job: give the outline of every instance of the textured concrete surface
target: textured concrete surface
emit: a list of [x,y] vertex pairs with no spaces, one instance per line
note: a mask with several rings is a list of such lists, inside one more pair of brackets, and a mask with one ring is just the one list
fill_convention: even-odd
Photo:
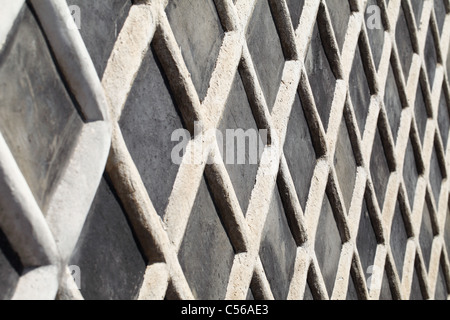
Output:
[[430,260],[432,244],[434,236],[434,232],[427,203],[425,202],[422,215],[422,221],[420,231],[419,241],[422,252],[424,258],[425,266],[429,269]]
[[384,101],[389,122],[394,140],[395,142],[397,139],[399,126],[400,124],[400,118],[402,109],[402,105],[399,94],[397,85],[392,66],[390,65],[386,83]]
[[422,87],[420,83],[419,83],[417,89],[414,108],[415,112],[416,121],[418,129],[419,136],[421,140],[421,143],[423,143],[428,116],[424,98]]
[[318,228],[316,232],[315,245],[315,250],[317,258],[325,283],[329,295],[331,295],[333,290],[335,279],[341,252],[342,242],[330,202],[327,196],[325,196],[323,202],[319,219]]
[[294,183],[297,194],[302,208],[305,209],[312,178],[316,162],[316,157],[309,128],[306,120],[304,111],[302,107],[301,101],[297,93],[293,106],[287,130],[288,140],[287,138],[284,147],[284,152]]
[[350,75],[349,82],[349,88],[351,100],[354,108],[356,117],[359,127],[361,135],[362,137],[364,130],[370,102],[370,91],[361,58],[361,54],[358,45],[356,50],[352,68]]
[[171,0],[166,9],[167,15],[173,31],[181,50],[185,62],[188,69],[191,74],[194,85],[201,101],[205,98],[209,85],[209,81],[215,66],[216,61],[220,48],[224,34],[213,0],[199,1]]
[[336,148],[334,160],[334,165],[344,199],[345,205],[348,211],[350,206],[354,188],[356,175],[356,163],[352,146],[348,132],[346,123],[344,118],[343,118],[340,126]]
[[71,155],[72,149],[82,125],[82,121],[66,90],[57,70],[54,66],[51,55],[37,23],[30,10],[26,8],[22,21],[7,47],[0,57],[0,123],[1,131],[41,208],[45,212],[50,198],[62,171]]
[[179,165],[173,163],[171,156],[172,150],[180,141],[171,141],[172,132],[178,129],[183,129],[183,125],[176,107],[166,80],[154,51],[150,49],[147,53],[124,108],[119,124],[129,151],[142,177],[149,195],[159,215],[163,216],[179,167]]
[[194,296],[197,299],[207,299],[224,300],[229,277],[234,257],[234,252],[214,205],[205,180],[203,178],[198,192],[186,230],[185,236],[178,254],[181,266],[185,274]]
[[285,300],[287,297],[291,280],[293,273],[296,251],[296,245],[289,228],[281,199],[278,191],[276,190],[272,198],[270,207],[263,233],[260,251],[261,260],[275,299],[278,300]]
[[255,8],[247,30],[247,37],[248,47],[253,60],[253,63],[269,109],[272,110],[279,88],[285,60],[279,37],[270,9],[268,0],[259,0]]
[[[376,28],[367,28],[367,32],[370,46],[372,51],[374,61],[377,71],[380,64],[380,62],[384,44],[385,32],[385,27],[382,19],[381,21],[382,25],[382,29]],[[378,7],[378,0],[368,0],[368,7],[374,5]],[[365,14],[366,24],[369,18],[373,17],[374,11],[369,11],[371,12]],[[423,0],[417,0],[421,2]],[[380,14],[381,16],[381,11]]]
[[317,108],[325,129],[328,128],[329,114],[334,93],[334,89],[336,84],[336,80],[333,74],[323,47],[317,23],[315,23],[310,45],[305,61],[305,66],[314,97]]
[[[221,132],[223,139],[223,150],[222,158],[226,161],[228,155],[233,152],[231,145],[233,141],[226,140],[227,130],[232,130],[243,129],[244,131],[251,130],[258,130],[255,120],[253,116],[241,78],[238,72],[237,72],[233,82],[232,88],[226,104],[225,111],[217,129]],[[225,162],[225,166],[235,189],[238,200],[242,210],[245,215],[254,185],[255,185],[260,155],[260,147],[258,146],[258,164],[250,164],[249,152],[251,150],[248,137],[246,143],[245,150],[238,150],[238,139],[234,139],[234,161],[230,163]],[[245,152],[245,164],[238,164],[238,153]],[[259,139],[258,144],[263,146],[263,142],[258,134]]]
[[370,169],[373,183],[375,191],[378,201],[380,207],[382,207],[384,202],[387,183],[388,183],[390,172],[387,160],[385,155],[385,151],[380,134],[378,129],[375,135],[370,164]]
[[363,202],[361,215],[358,229],[358,233],[356,241],[357,248],[359,253],[362,266],[365,273],[367,275],[368,268],[374,264],[375,255],[377,247],[377,241],[369,213],[367,207],[365,199]]
[[411,40],[410,33],[404,11],[402,7],[401,7],[397,24],[396,28],[395,39],[397,44],[400,61],[405,79],[408,79],[410,66],[412,61],[413,54],[413,50]]
[[80,267],[81,283],[81,292],[84,298],[90,300],[97,300],[136,299],[141,286],[146,268],[146,262],[141,254],[139,247],[121,206],[107,182],[103,179],[95,198],[78,243],[70,262],[71,265],[76,265]]
[[444,91],[443,93],[442,91],[439,103],[438,116],[438,124],[441,135],[443,141],[443,145],[446,146],[448,141],[448,134],[450,127],[449,105],[447,102]]
[[411,209],[413,207],[414,201],[415,192],[419,174],[418,168],[417,166],[411,139],[409,139],[406,150],[405,154],[405,158],[403,168],[403,176]]
[[5,300],[10,299],[13,295],[20,276],[22,267],[19,258],[10,245],[5,235],[0,228],[0,300]]
[[344,43],[345,36],[347,31],[348,23],[351,12],[350,5],[348,1],[344,1],[326,0],[326,2],[335,33],[335,34],[339,49],[342,50]]
[[98,74],[101,80],[115,43],[127,16],[132,4],[132,0],[98,0],[94,1],[76,0],[67,0],[69,6],[73,5],[80,7],[80,32],[93,61]]
[[405,256],[406,245],[408,238],[407,232],[405,227],[403,213],[398,201],[397,202],[391,227],[391,231],[390,244],[391,248],[398,274],[401,280],[403,273],[403,267]]

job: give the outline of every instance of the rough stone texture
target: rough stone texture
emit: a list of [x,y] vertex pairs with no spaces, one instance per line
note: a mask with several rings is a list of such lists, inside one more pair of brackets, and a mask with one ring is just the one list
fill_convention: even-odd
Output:
[[325,283],[329,295],[331,295],[333,289],[341,251],[342,243],[338,228],[337,227],[332,207],[331,207],[330,202],[327,196],[325,196],[323,202],[319,218],[318,229],[316,233],[315,244],[315,250],[317,258]]
[[[94,1],[78,0],[67,0],[69,6],[78,6],[80,11],[80,26],[79,30],[93,61],[99,77],[102,78],[104,72],[115,43],[120,32],[127,17],[132,4],[132,0],[98,0]],[[72,14],[76,14],[76,11],[72,10]]]
[[377,130],[372,150],[371,160],[370,165],[370,169],[373,183],[375,191],[378,201],[380,207],[382,207],[384,202],[385,196],[386,187],[389,179],[390,172],[387,160],[385,154],[385,150],[380,135],[379,130]]
[[425,202],[422,215],[422,221],[420,231],[419,241],[424,259],[426,267],[429,268],[430,259],[431,253],[431,249],[434,235],[433,228],[427,203]]
[[345,37],[347,30],[348,23],[351,12],[349,2],[346,0],[340,1],[330,0],[326,0],[326,2],[329,12],[332,24],[335,31],[335,35],[338,43],[339,48],[342,52]]
[[360,131],[362,137],[363,135],[370,102],[370,91],[361,58],[361,54],[358,45],[354,59],[349,81],[349,88],[351,100],[354,108],[356,117]]
[[403,176],[411,209],[413,207],[414,201],[415,191],[418,179],[419,173],[417,166],[411,139],[409,139],[407,146],[406,152],[405,153],[405,157],[403,169]]
[[224,299],[228,282],[230,272],[234,257],[234,252],[221,221],[216,210],[205,180],[203,178],[198,192],[186,230],[186,234],[184,238],[178,255],[180,262],[192,291],[195,298],[200,299]]
[[[255,163],[254,155],[250,156],[251,147],[250,143],[251,139],[246,138],[245,150],[239,149],[238,139],[230,140],[226,139],[227,135],[227,130],[235,130],[242,129],[250,134],[254,134],[258,129],[252,113],[240,75],[236,73],[231,92],[226,103],[224,114],[218,128],[223,137],[223,151],[222,158],[225,159],[225,165],[237,195],[242,211],[246,213],[252,190],[256,180],[256,176],[259,162],[259,158],[263,143],[258,134],[258,146],[257,163]],[[238,161],[238,155],[245,151],[245,163],[241,164]],[[226,159],[234,151],[234,160],[229,163]],[[234,149],[232,147],[234,142]]]
[[278,91],[284,66],[285,60],[279,37],[270,9],[268,0],[259,0],[256,4],[250,23],[247,30],[247,37],[248,47],[253,60],[257,75],[265,97],[269,110],[272,110]]
[[30,187],[42,211],[46,212],[48,203],[60,176],[69,158],[78,134],[82,126],[82,122],[75,108],[53,63],[51,55],[38,25],[30,10],[26,7],[23,14],[23,19],[14,35],[10,39],[5,51],[0,56],[0,123],[1,131],[6,141]]
[[446,98],[444,92],[442,92],[441,95],[439,104],[438,115],[438,124],[443,142],[444,148],[447,144],[448,140],[448,135],[450,128],[449,106],[446,100]]
[[125,141],[133,159],[142,177],[147,190],[158,214],[163,216],[179,167],[171,161],[171,153],[173,149],[181,141],[171,141],[171,134],[178,129],[184,128],[161,67],[153,50],[149,50],[147,53],[129,96],[119,123]]
[[[383,21],[381,21],[382,25],[382,29],[376,28],[367,28],[367,32],[369,40],[369,43],[371,48],[375,66],[378,69],[380,62],[384,44],[385,34],[385,27]],[[378,6],[378,0],[368,0],[367,9],[370,6]],[[370,14],[366,12],[365,18],[367,24],[368,19],[377,13],[370,11]],[[417,0],[421,2],[423,0]]]
[[218,56],[224,33],[213,0],[199,1],[171,0],[166,9],[167,15],[173,31],[182,52],[183,57],[190,73],[195,87],[201,100],[205,98],[209,85],[209,81],[215,66],[217,56]]
[[396,28],[395,39],[397,44],[399,59],[400,57],[400,62],[402,66],[403,72],[405,79],[408,79],[411,64],[412,60],[413,52],[410,34],[408,27],[408,25],[403,8],[401,7],[397,24]]
[[389,121],[394,139],[395,142],[397,139],[400,122],[400,118],[402,109],[402,105],[399,94],[397,85],[392,66],[390,66],[388,75],[386,83],[386,87],[385,91],[384,102]]
[[357,247],[360,257],[361,262],[364,272],[368,273],[367,272],[369,267],[373,265],[376,251],[377,247],[377,241],[374,230],[372,225],[371,218],[369,212],[367,208],[366,201],[364,200],[360,219],[358,231],[358,235],[356,241]]
[[403,273],[403,267],[405,256],[406,245],[408,238],[404,222],[404,218],[401,208],[397,200],[397,202],[391,228],[391,233],[390,244],[391,248],[398,274],[401,280]]
[[108,183],[103,179],[98,190],[76,248],[69,264],[79,266],[81,274],[81,293],[85,299],[96,300],[136,299],[142,283],[146,267],[146,263],[135,240],[133,233],[121,206],[115,196]]
[[287,131],[287,135],[292,138],[286,140],[284,148],[284,153],[293,178],[295,187],[298,197],[303,209],[305,209],[307,199],[316,162],[315,152],[312,143],[310,132],[301,103],[299,96],[297,95],[292,109]]
[[20,276],[22,267],[19,258],[9,243],[5,235],[0,228],[0,300],[6,300],[11,298],[14,293],[16,286]]
[[269,212],[263,232],[263,236],[261,244],[260,253],[261,260],[275,299],[278,300],[285,300],[287,297],[292,276],[293,275],[296,250],[296,245],[289,228],[281,199],[278,191],[275,191],[271,201]]
[[420,84],[419,83],[416,94],[414,110],[415,110],[415,117],[422,144],[423,142],[428,116],[426,107],[422,88]]
[[316,22],[307,55],[305,61],[305,67],[311,87],[313,92],[315,103],[322,121],[325,129],[328,127],[329,115],[333,98],[334,90],[336,83],[336,79],[332,71],[323,47],[317,23]]

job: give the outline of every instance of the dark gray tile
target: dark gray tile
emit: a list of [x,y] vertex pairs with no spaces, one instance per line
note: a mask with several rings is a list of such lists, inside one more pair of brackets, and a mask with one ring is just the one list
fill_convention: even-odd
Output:
[[[447,75],[450,76],[450,54],[448,54],[447,57],[446,61],[447,71]],[[448,49],[450,53],[450,43],[449,45],[449,49]],[[447,80],[448,84],[450,82],[448,78]],[[444,58],[445,60],[445,57]]]
[[349,79],[349,91],[351,99],[354,109],[357,121],[360,131],[362,137],[363,135],[369,108],[371,95],[364,69],[359,48],[359,46],[357,46],[354,59],[352,68]]
[[398,53],[403,70],[404,77],[406,82],[409,76],[409,71],[412,61],[413,51],[410,33],[408,27],[407,21],[402,7],[401,6],[398,19],[396,29],[395,39],[397,44]]
[[122,300],[137,299],[146,268],[146,264],[126,216],[122,208],[106,180],[103,178],[92,205],[71,260],[69,264],[79,266],[81,278],[81,292],[86,300]]
[[17,254],[11,246],[5,235],[0,228],[0,300],[7,300],[11,299],[13,295],[21,273],[23,268],[21,264],[20,259]]
[[278,300],[286,300],[293,273],[297,247],[290,230],[278,190],[277,188],[272,197],[269,212],[265,223],[260,250],[260,257],[268,280],[275,299]]
[[386,188],[389,180],[390,172],[386,156],[385,151],[379,131],[377,129],[373,145],[370,164],[370,172],[375,192],[377,197],[380,210],[382,209],[384,202]]
[[431,29],[432,28],[429,28],[427,34],[426,42],[424,51],[425,63],[427,70],[428,77],[431,89],[433,87],[436,69],[437,62],[437,58],[436,49],[433,36]]
[[178,255],[181,266],[195,298],[201,300],[224,300],[229,277],[234,258],[234,251],[217,212],[206,183],[205,179],[202,179],[186,230]]
[[286,139],[284,147],[284,154],[292,176],[298,197],[302,208],[305,209],[311,183],[311,180],[314,172],[316,161],[316,156],[312,142],[310,133],[306,118],[302,107],[300,98],[297,93],[288,124]]
[[405,258],[406,246],[408,238],[407,232],[405,227],[403,213],[398,201],[397,201],[391,228],[390,239],[390,244],[396,267],[398,274],[400,279],[402,279],[404,258]]
[[434,0],[435,12],[437,24],[439,31],[442,35],[443,29],[443,28],[447,12],[445,3],[443,2],[447,0]]
[[314,300],[314,298],[310,287],[308,283],[307,283],[305,288],[304,297],[303,295],[303,300],[310,300],[308,301]]
[[377,241],[374,230],[372,224],[369,212],[365,201],[364,199],[362,206],[362,210],[359,225],[357,238],[356,243],[362,266],[365,273],[367,273],[369,269],[374,263],[375,256],[377,247]]
[[[369,10],[369,12],[366,11],[365,17],[366,21],[368,37],[370,46],[372,51],[374,61],[376,69],[378,69],[384,45],[384,36],[385,28],[383,22],[381,18],[381,10],[378,4],[377,0],[368,0],[367,7],[368,8],[371,6],[377,6],[377,11]],[[373,22],[368,19],[378,19],[373,21],[374,24],[374,25],[370,24],[369,26],[368,22]],[[381,29],[377,24],[378,21],[381,25]],[[379,11],[380,15],[378,16]]]
[[402,110],[402,106],[397,85],[393,71],[392,66],[390,65],[387,79],[386,84],[385,92],[384,101],[389,122],[395,142],[397,139],[399,126],[400,124],[400,119]]
[[[218,129],[222,135],[223,139],[223,146],[222,155],[227,170],[239,201],[242,211],[246,213],[256,178],[260,156],[263,150],[264,142],[258,132],[258,128],[253,116],[242,81],[238,73],[236,73],[232,88],[226,104],[223,116],[219,124]],[[242,138],[231,136],[227,137],[227,130],[231,133],[239,133],[234,130],[242,130],[249,135],[245,139],[245,146]]]
[[414,269],[413,279],[412,283],[410,296],[410,300],[424,300],[421,289],[419,280],[416,269]]
[[140,173],[149,195],[158,214],[163,217],[179,167],[172,160],[171,154],[174,147],[183,141],[171,141],[171,136],[174,130],[183,129],[182,121],[178,113],[169,88],[154,52],[149,50],[143,61],[142,66],[138,74],[123,111],[119,124],[128,149]]
[[393,300],[389,282],[387,277],[386,270],[383,274],[383,278],[381,287],[379,300]]
[[420,231],[419,241],[424,259],[425,264],[428,270],[430,261],[431,251],[434,234],[430,214],[426,201],[424,205],[423,212],[422,221]]
[[408,197],[411,209],[413,208],[415,192],[418,179],[419,173],[417,166],[411,139],[409,139],[405,153],[405,156],[403,170],[403,176]]
[[[94,1],[78,0],[67,0],[69,6],[78,6],[80,14],[80,33],[89,52],[93,61],[99,77],[102,78],[115,43],[127,17],[132,4],[132,0],[98,0]],[[72,10],[72,14],[76,14],[75,11]]]
[[287,3],[291,17],[294,29],[295,30],[296,30],[299,24],[301,15],[303,8],[305,0],[286,0]]
[[434,197],[436,205],[438,205],[439,201],[439,198],[443,176],[440,167],[438,159],[438,156],[435,148],[433,148],[430,165],[430,170],[429,179]]
[[347,127],[344,117],[341,122],[336,148],[334,160],[334,164],[340,187],[344,200],[347,210],[349,209],[351,202],[356,176],[356,163]]
[[329,296],[331,296],[334,286],[342,246],[342,242],[331,205],[327,196],[325,194],[322,206],[319,219],[315,240],[315,251],[319,266],[321,270]]
[[338,44],[340,51],[342,51],[347,30],[349,20],[351,12],[350,6],[348,0],[343,0],[339,1],[333,0],[325,0],[326,5],[327,5],[333,27]]
[[353,278],[351,275],[349,278],[347,293],[346,300],[359,300],[356,288],[354,283]]
[[446,219],[444,228],[443,233],[444,231],[444,238],[445,246],[447,250],[448,255],[450,256],[450,210],[447,209]]
[[246,300],[255,300],[254,296],[253,295],[251,288],[249,288],[248,291],[247,295]]
[[323,47],[317,23],[315,23],[310,45],[305,61],[305,66],[309,81],[314,97],[315,103],[325,129],[326,130],[328,126],[329,117],[336,83],[336,79],[332,71]]
[[424,1],[422,0],[411,0],[411,3],[413,10],[416,22],[417,27],[419,28],[420,26],[420,19],[422,14]]
[[444,92],[442,92],[441,95],[439,104],[438,115],[438,124],[441,135],[441,136],[443,143],[444,149],[446,149],[447,144],[448,140],[448,136],[450,127],[449,107],[446,100]]
[[271,12],[268,0],[258,0],[256,4],[253,14],[247,29],[247,41],[249,50],[252,57],[256,72],[270,111],[272,110],[280,86],[283,69],[284,69],[285,59],[278,34]]
[[61,79],[52,59],[49,49],[37,23],[31,11],[26,7],[23,18],[16,33],[12,36],[0,59],[0,129],[42,211],[46,212],[48,204],[62,172],[66,166],[83,123]]
[[436,286],[434,299],[437,300],[447,300],[449,292],[448,288],[447,290],[447,285],[443,269],[441,264],[440,263],[438,276]]
[[224,35],[220,20],[213,0],[199,1],[174,0],[169,2],[166,11],[171,27],[181,51],[187,67],[192,76],[192,80],[201,100],[205,99],[209,86],[209,82],[216,63]]
[[415,112],[415,117],[421,141],[423,143],[424,136],[425,134],[426,126],[428,118],[428,114],[426,108],[422,87],[419,82],[419,84],[416,93],[415,104],[414,108]]

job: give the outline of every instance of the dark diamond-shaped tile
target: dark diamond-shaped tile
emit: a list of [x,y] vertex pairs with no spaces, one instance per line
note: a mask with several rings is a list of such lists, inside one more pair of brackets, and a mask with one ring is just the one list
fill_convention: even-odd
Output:
[[192,80],[201,101],[205,98],[209,86],[209,82],[216,63],[224,35],[220,20],[213,0],[197,1],[174,0],[169,2],[166,11],[171,27],[182,53],[185,62],[188,69],[191,74]]
[[442,92],[441,95],[439,104],[438,115],[438,123],[443,143],[444,149],[446,149],[447,144],[448,140],[448,136],[450,127],[450,125],[449,106],[448,106],[444,92]]
[[434,2],[435,12],[437,25],[440,33],[442,34],[443,30],[443,28],[447,12],[445,3],[443,2],[447,0],[434,0]]
[[381,284],[380,295],[379,300],[393,300],[393,299],[390,287],[389,280],[388,280],[386,271],[384,271],[383,275],[382,286]]
[[413,208],[415,192],[418,179],[419,175],[419,171],[417,165],[413,147],[411,140],[409,138],[405,154],[403,170],[403,177],[411,209]]
[[374,262],[377,246],[377,241],[369,212],[365,200],[363,200],[362,209],[356,242],[357,247],[360,259],[364,272],[368,272],[370,266],[372,266]]
[[437,300],[447,300],[450,291],[447,286],[446,279],[442,265],[442,263],[439,264],[439,269],[436,286],[434,299]]
[[288,6],[291,18],[293,24],[294,30],[296,30],[299,24],[301,15],[303,8],[305,0],[288,0],[286,1]]
[[306,118],[302,107],[300,98],[297,93],[288,124],[286,139],[284,148],[284,152],[294,183],[299,200],[304,210],[305,208],[310,186],[316,162],[316,155],[314,150],[310,133]]
[[342,242],[331,205],[327,195],[325,194],[320,214],[315,240],[315,252],[329,296],[331,296],[336,276],[342,246]]
[[310,301],[315,300],[310,287],[309,284],[310,283],[307,283],[305,289],[303,297],[303,300],[307,300]]
[[289,287],[293,273],[297,247],[290,230],[277,187],[272,197],[268,215],[265,223],[260,250],[260,257],[272,291],[276,300],[285,300],[289,292]]
[[246,300],[255,300],[254,296],[252,292],[251,288],[249,288],[247,293]]
[[419,240],[425,264],[428,270],[429,267],[431,252],[432,245],[434,234],[432,223],[429,210],[428,205],[425,200],[422,218]]
[[421,15],[422,15],[424,1],[422,0],[411,0],[411,3],[413,10],[416,22],[417,27],[419,28],[420,26]]
[[434,39],[431,27],[428,29],[427,36],[425,46],[424,54],[425,60],[425,64],[427,69],[427,73],[431,89],[433,87],[435,74],[436,71],[437,59],[436,47],[435,46]]
[[420,83],[419,84],[416,93],[415,104],[414,108],[415,112],[415,117],[419,133],[420,138],[422,143],[425,135],[426,126],[428,118],[428,115],[425,103],[422,87]]
[[201,300],[221,300],[225,298],[226,290],[230,273],[234,258],[234,251],[223,225],[219,217],[209,191],[205,179],[202,179],[198,192],[178,255],[181,266],[195,298]]
[[424,298],[420,284],[420,280],[419,280],[416,268],[414,268],[413,280],[412,282],[410,296],[410,300],[424,300]]
[[438,205],[439,201],[439,197],[441,188],[441,184],[443,179],[443,174],[442,174],[438,158],[438,154],[437,153],[436,148],[433,148],[432,157],[431,155],[430,169],[429,180],[434,197],[436,205]]
[[443,232],[444,232],[444,238],[445,246],[447,250],[448,256],[450,256],[450,211],[448,208],[447,211],[445,223],[445,224]]
[[317,23],[315,23],[310,45],[305,61],[305,66],[309,81],[314,97],[315,103],[325,129],[327,129],[332,102],[334,94],[334,90],[336,83],[336,79],[332,71],[323,47]]
[[412,61],[413,54],[413,50],[410,33],[408,28],[408,24],[402,7],[401,5],[398,20],[396,28],[395,40],[397,45],[398,53],[402,67],[405,80],[406,82],[409,76],[409,71]]
[[[448,54],[447,57],[446,61],[447,71],[447,76],[450,77],[450,54]],[[449,51],[447,52],[450,52],[450,43],[449,45],[449,49],[448,49]],[[447,82],[450,82],[448,78],[447,77]]]
[[385,28],[382,21],[381,16],[381,10],[379,6],[377,0],[368,0],[367,5],[367,9],[365,15],[367,30],[368,37],[370,46],[372,51],[375,67],[378,69],[384,45],[384,38]]
[[347,293],[346,300],[359,300],[357,291],[354,283],[353,278],[352,276],[349,276],[349,279]]
[[[179,166],[172,161],[171,153],[175,146],[184,141],[171,141],[170,137],[175,130],[184,128],[176,108],[159,62],[153,50],[148,50],[129,96],[119,123],[128,149],[140,173],[148,193],[158,214],[163,217]],[[190,137],[186,131],[186,141]]]
[[380,209],[381,211],[383,207],[386,189],[389,179],[390,171],[386,156],[385,151],[379,129],[376,132],[372,150],[370,165],[370,172],[375,192],[377,197]]
[[39,26],[30,9],[25,6],[25,12],[15,34],[11,36],[6,48],[0,57],[0,129],[33,194],[45,215],[49,202],[56,185],[70,157],[83,123],[74,105],[54,64],[52,56]]
[[357,45],[351,73],[349,79],[349,91],[354,110],[360,131],[362,137],[363,135],[369,108],[371,95],[364,69],[359,48]]
[[390,64],[388,75],[386,82],[386,87],[385,91],[384,102],[389,122],[395,142],[397,139],[398,131],[400,123],[400,119],[402,110],[402,104],[400,98],[398,89],[393,70]]
[[340,128],[337,141],[335,155],[334,160],[334,164],[340,187],[344,200],[347,210],[350,206],[356,177],[356,163],[346,123],[344,117],[341,122]]
[[247,30],[247,40],[248,46],[256,71],[258,78],[270,111],[272,110],[280,85],[285,62],[285,58],[283,52],[280,40],[271,12],[268,0],[258,0]]
[[342,51],[346,34],[351,11],[349,3],[347,0],[335,1],[337,0],[326,0],[325,2],[328,8],[328,9],[333,27],[337,41],[340,51]]
[[125,214],[113,191],[104,178],[100,185],[71,259],[70,264],[79,266],[81,274],[81,293],[85,299],[94,300],[121,300],[136,299],[140,290],[146,268],[146,262],[141,253],[140,248]]
[[391,228],[390,237],[390,243],[392,254],[393,255],[397,271],[401,280],[403,273],[403,266],[406,250],[406,246],[408,238],[407,229],[406,231],[402,209],[398,201],[397,201]]
[[[253,187],[255,183],[260,157],[264,144],[263,140],[258,132],[258,128],[253,116],[242,81],[237,72],[226,104],[224,113],[218,127],[223,137],[223,155],[224,162],[234,188],[242,210],[245,214],[248,207]],[[245,146],[239,137],[234,138],[233,136],[227,137],[227,132],[239,132],[233,130],[244,130],[252,138],[245,138]],[[256,150],[257,154],[254,154]]]
[[2,230],[0,228],[0,300],[6,300],[11,299],[15,291],[15,288],[19,280],[23,268],[20,261],[19,257],[10,244]]
[[[129,13],[132,3],[130,0],[98,0],[94,1],[76,0],[67,1],[69,6],[78,6],[80,17],[80,33],[93,61],[99,77],[102,78],[104,72],[115,43]],[[71,12],[75,16],[79,13],[74,10]]]

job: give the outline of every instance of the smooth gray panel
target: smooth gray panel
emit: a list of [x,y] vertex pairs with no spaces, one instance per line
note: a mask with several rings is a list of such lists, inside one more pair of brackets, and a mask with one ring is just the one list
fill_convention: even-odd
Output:
[[364,199],[362,206],[362,210],[358,229],[358,233],[356,241],[358,251],[363,269],[364,273],[368,275],[369,267],[373,265],[375,257],[377,246],[377,241],[365,200]]
[[398,201],[397,200],[395,211],[391,228],[390,239],[390,244],[395,263],[399,277],[402,279],[403,271],[403,267],[408,237],[405,227],[403,215]]
[[393,70],[390,64],[388,75],[386,82],[384,101],[385,106],[389,122],[394,140],[396,143],[400,123],[400,119],[402,110],[402,105],[399,94],[398,89]]
[[399,59],[400,57],[400,62],[402,66],[404,76],[406,82],[409,75],[409,71],[411,64],[413,55],[413,51],[410,33],[408,27],[407,21],[402,7],[401,7],[397,23],[396,30],[395,39],[397,44]]
[[389,180],[390,171],[386,157],[384,148],[379,131],[377,129],[373,145],[371,158],[370,165],[370,172],[372,179],[373,184],[380,208],[381,211],[384,203],[386,187]]
[[351,12],[350,6],[348,0],[342,0],[338,1],[334,0],[325,0],[330,16],[333,27],[340,51],[342,50],[344,43],[345,36],[347,31],[348,23]]
[[413,208],[415,192],[417,184],[419,174],[414,153],[414,150],[412,144],[411,139],[409,139],[405,153],[405,156],[403,170],[403,176],[408,197],[409,201],[410,207]]
[[429,269],[430,258],[431,254],[431,250],[434,234],[430,214],[427,203],[425,202],[423,210],[423,214],[422,219],[420,231],[419,241],[422,252],[427,270]]

